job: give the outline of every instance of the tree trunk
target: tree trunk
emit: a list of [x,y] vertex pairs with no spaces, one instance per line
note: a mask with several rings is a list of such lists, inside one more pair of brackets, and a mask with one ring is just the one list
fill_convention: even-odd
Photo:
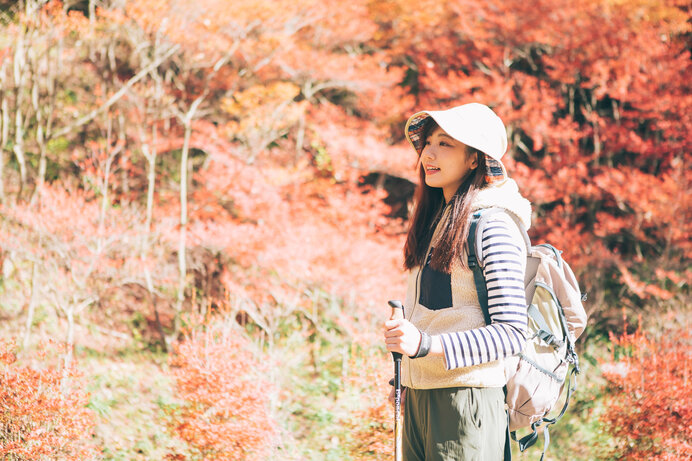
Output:
[[305,114],[301,113],[299,121],[298,131],[296,137],[296,143],[294,159],[294,165],[298,163],[299,160],[303,153],[303,149],[305,130]]
[[25,38],[25,33],[22,29],[16,45],[14,59],[14,81],[16,94],[15,103],[15,138],[13,151],[17,159],[20,171],[20,188],[18,194],[20,196],[26,181],[26,163],[24,153],[24,139],[23,118],[22,114],[24,98],[23,86],[25,75],[24,69],[25,65],[25,48],[24,44]]
[[147,160],[148,170],[147,174],[148,178],[147,195],[145,228],[147,232],[147,236],[149,237],[151,233],[151,226],[153,209],[153,205],[155,189],[156,175],[155,170],[157,154],[155,146],[146,156]]
[[73,356],[74,338],[74,306],[70,305],[65,311],[68,323],[68,327],[66,343],[66,352],[64,362],[64,369],[67,370],[70,368]]
[[94,302],[99,299],[95,297],[89,297],[76,304],[73,299],[66,302],[67,306],[66,308],[61,301],[56,301],[58,307],[66,316],[68,323],[67,327],[66,350],[64,361],[63,380],[66,378],[68,369],[70,368],[73,357],[75,326],[75,317],[79,315],[85,309]]
[[143,154],[147,160],[147,175],[148,179],[147,192],[147,200],[145,224],[145,231],[146,233],[142,250],[142,258],[145,262],[144,267],[144,274],[150,303],[154,313],[156,328],[161,340],[163,351],[168,352],[168,347],[164,330],[161,323],[157,305],[155,300],[154,289],[151,274],[146,264],[146,260],[150,254],[151,238],[151,227],[155,186],[155,171],[157,154],[156,143],[156,128],[154,124],[152,127],[152,147],[150,151],[148,144],[144,143],[142,147]]
[[28,348],[30,340],[31,329],[33,322],[38,295],[38,266],[36,262],[32,262],[31,292],[24,333],[23,342],[23,347],[25,350]]
[[[0,203],[5,203],[4,173],[5,161],[5,151],[4,146],[7,145],[9,134],[9,109],[6,95],[3,91],[2,96],[2,101],[0,104],[1,115],[0,122],[2,126],[1,134],[0,157]],[[0,86],[4,87],[4,78],[0,78]],[[1,73],[4,74],[4,68]]]
[[144,271],[145,279],[147,287],[149,301],[155,317],[155,324],[157,332],[159,336],[164,353],[167,353],[169,349],[167,343],[166,336],[161,323],[157,305],[156,302],[151,274],[148,268],[145,267]]
[[179,275],[177,299],[175,307],[175,315],[173,329],[174,338],[179,333],[180,317],[184,300],[184,295],[186,284],[186,253],[187,215],[187,178],[189,147],[189,141],[191,133],[191,117],[186,117],[184,125],[185,130],[183,147],[181,155],[180,174],[180,234],[178,250],[178,257]]
[[108,113],[107,131],[105,147],[106,153],[106,161],[101,185],[102,193],[102,200],[98,226],[97,254],[101,254],[103,247],[103,236],[105,232],[105,222],[109,201],[108,194],[109,184],[110,168],[113,156],[111,150],[112,119]]
[[[123,207],[126,207],[129,203],[129,183],[127,163],[128,160],[127,155],[127,150],[123,149],[120,158],[121,184],[120,198]],[[125,116],[121,111],[118,115],[118,136],[119,146],[125,146],[127,142],[127,136],[125,130]]]
[[[47,116],[45,123],[45,129],[41,133],[39,169],[36,189],[40,194],[44,186],[47,167],[47,140],[51,138],[51,134],[56,97],[55,89],[57,77],[56,70],[59,66],[59,62],[53,67],[50,53],[46,53],[46,84],[48,107],[43,109]],[[62,52],[62,40],[59,40],[57,47],[58,61]],[[37,118],[41,108],[36,105],[35,109],[37,113]],[[39,120],[39,128],[42,127]]]
[[[36,142],[39,148],[40,155],[39,166],[39,171],[37,181],[37,185],[35,191],[38,190],[40,195],[42,189],[46,170],[46,146],[43,121],[43,113],[40,101],[40,96],[38,64],[34,52],[30,52],[31,65],[33,69],[32,76],[32,83],[31,98],[32,106],[34,110],[36,119]],[[36,195],[32,195],[31,201],[35,200]]]
[[173,331],[173,338],[178,336],[180,325],[180,317],[184,300],[184,294],[186,286],[186,239],[188,218],[187,211],[188,166],[189,146],[193,119],[199,106],[204,100],[206,96],[206,92],[194,100],[189,109],[181,118],[185,130],[183,147],[181,155],[180,174],[180,204],[181,208],[180,217],[180,235],[178,251],[178,256],[179,274],[177,298],[175,308]]
[[6,158],[5,153],[5,146],[7,146],[9,141],[9,135],[10,121],[9,110],[8,93],[6,90],[8,81],[7,76],[7,60],[5,59],[0,67],[0,96],[1,100],[0,105],[0,112],[1,110],[0,120],[1,127],[0,136],[0,203],[5,203],[4,170]]

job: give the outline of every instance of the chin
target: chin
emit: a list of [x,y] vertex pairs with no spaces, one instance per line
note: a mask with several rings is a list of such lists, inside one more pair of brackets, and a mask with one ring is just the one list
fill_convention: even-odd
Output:
[[427,179],[426,178],[425,183],[426,185],[432,188],[441,188],[442,186],[436,181],[431,181]]

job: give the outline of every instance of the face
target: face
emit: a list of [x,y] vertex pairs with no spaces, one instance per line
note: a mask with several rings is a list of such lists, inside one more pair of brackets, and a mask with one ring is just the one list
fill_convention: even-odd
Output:
[[442,188],[446,203],[450,200],[468,174],[478,166],[477,156],[467,152],[466,145],[454,139],[438,126],[428,136],[421,154],[421,163],[425,173],[425,182],[429,187]]

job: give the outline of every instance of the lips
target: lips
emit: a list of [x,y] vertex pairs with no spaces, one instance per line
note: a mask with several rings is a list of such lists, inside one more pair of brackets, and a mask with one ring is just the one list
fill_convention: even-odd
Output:
[[426,165],[425,170],[426,175],[431,175],[436,173],[440,171],[440,168],[439,168],[432,166],[427,166]]

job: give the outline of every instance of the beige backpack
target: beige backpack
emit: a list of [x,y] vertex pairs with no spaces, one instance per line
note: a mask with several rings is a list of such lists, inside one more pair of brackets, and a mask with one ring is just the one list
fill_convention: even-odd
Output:
[[[506,403],[508,407],[509,425],[513,440],[517,440],[515,430],[528,427],[532,432],[518,440],[519,447],[522,451],[536,443],[540,429],[545,437],[542,459],[549,444],[549,426],[556,423],[564,414],[569,404],[570,398],[576,387],[576,375],[580,372],[578,358],[573,345],[586,327],[587,316],[582,303],[586,298],[581,292],[572,270],[562,258],[560,251],[547,244],[531,246],[529,238],[523,226],[517,222],[528,248],[525,281],[525,290],[528,313],[528,332],[526,346],[519,354],[505,359],[506,387]],[[490,323],[485,282],[482,272],[483,262],[475,255],[482,255],[480,245],[483,226],[488,217],[497,212],[505,212],[499,208],[476,211],[473,217],[469,233],[469,266],[473,270],[479,300],[488,324]],[[565,401],[557,416],[549,417],[566,384],[567,390]]]

